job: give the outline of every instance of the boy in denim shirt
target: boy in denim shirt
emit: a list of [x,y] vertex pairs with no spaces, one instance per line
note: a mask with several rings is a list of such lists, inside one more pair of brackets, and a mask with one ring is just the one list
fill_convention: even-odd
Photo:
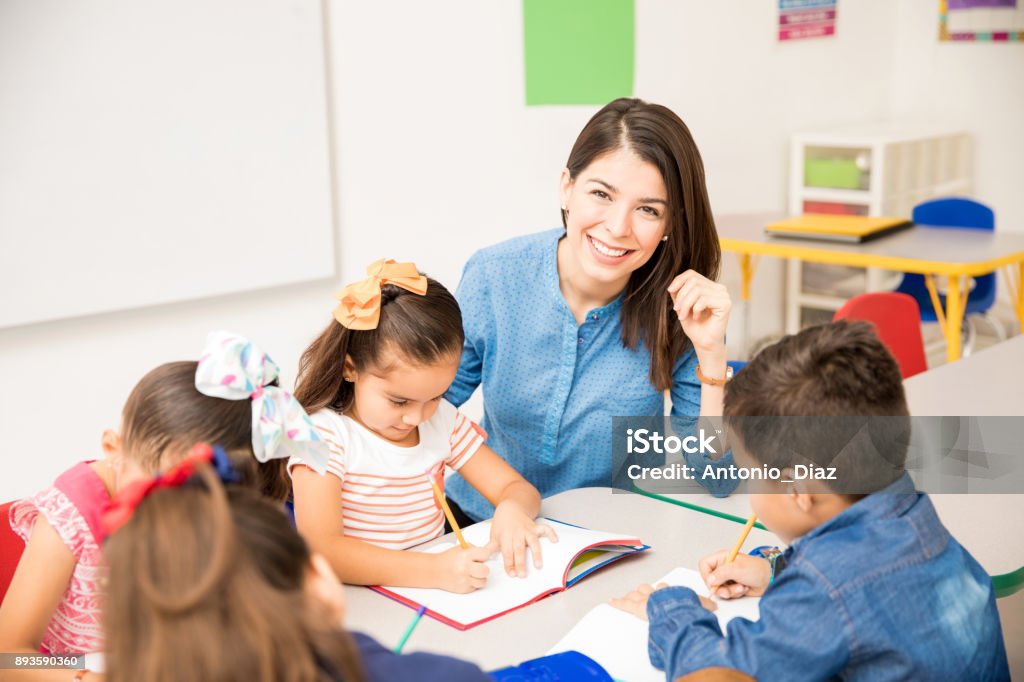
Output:
[[[777,481],[766,481],[750,496],[753,509],[765,526],[791,545],[780,555],[767,558],[741,555],[729,564],[723,551],[702,559],[700,569],[710,589],[720,598],[763,595],[758,622],[734,618],[724,636],[715,617],[690,588],[644,586],[612,604],[650,620],[649,656],[669,680],[703,668],[722,667],[742,671],[762,680],[1009,680],[1008,664],[990,578],[941,524],[927,495],[917,492],[904,467],[910,420],[898,366],[867,324],[841,322],[807,329],[762,351],[725,389],[725,419],[737,464],[752,468],[776,467],[783,473]],[[793,471],[817,463],[836,467],[833,480],[795,480]]]

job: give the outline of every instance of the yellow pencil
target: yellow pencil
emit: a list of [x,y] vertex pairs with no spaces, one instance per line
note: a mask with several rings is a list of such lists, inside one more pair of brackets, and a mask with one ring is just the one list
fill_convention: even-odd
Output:
[[757,521],[757,516],[752,514],[747,521],[743,530],[739,538],[727,557],[726,563],[730,563],[734,561],[740,550],[747,538],[751,529]]
[[462,549],[468,549],[469,546],[462,533],[443,494],[437,484],[433,474],[428,471],[427,475],[431,483],[436,498],[456,536]]

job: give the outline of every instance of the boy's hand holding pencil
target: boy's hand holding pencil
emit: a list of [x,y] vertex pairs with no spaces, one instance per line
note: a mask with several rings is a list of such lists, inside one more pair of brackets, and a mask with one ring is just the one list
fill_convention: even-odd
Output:
[[705,583],[713,595],[722,599],[731,599],[747,596],[761,596],[769,584],[771,577],[771,567],[767,559],[743,554],[737,555],[734,561],[727,562],[729,551],[721,550],[701,559],[698,566]]
[[762,595],[771,581],[771,566],[767,560],[739,553],[757,519],[756,515],[750,515],[738,539],[730,551],[722,550],[704,558],[699,563],[700,572],[711,594],[723,599]]

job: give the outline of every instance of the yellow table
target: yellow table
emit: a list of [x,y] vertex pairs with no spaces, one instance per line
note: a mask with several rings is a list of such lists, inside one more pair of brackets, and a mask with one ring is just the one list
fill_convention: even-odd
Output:
[[[752,281],[758,256],[764,255],[804,261],[918,273],[926,277],[938,318],[947,342],[947,360],[952,361],[961,358],[960,333],[969,287],[969,278],[1004,269],[1014,309],[1024,330],[1024,235],[967,229],[916,227],[861,244],[850,244],[767,236],[764,232],[765,225],[788,217],[782,213],[720,214],[715,218],[722,249],[738,254],[742,276],[741,300],[749,301]],[[946,310],[941,308],[934,284],[935,276],[947,277]]]

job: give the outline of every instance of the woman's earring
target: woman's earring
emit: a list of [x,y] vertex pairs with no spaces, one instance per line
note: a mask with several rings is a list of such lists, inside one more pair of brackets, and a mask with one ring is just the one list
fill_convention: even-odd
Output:
[[666,235],[661,238],[662,243],[663,242],[667,242],[669,238],[668,235]]

